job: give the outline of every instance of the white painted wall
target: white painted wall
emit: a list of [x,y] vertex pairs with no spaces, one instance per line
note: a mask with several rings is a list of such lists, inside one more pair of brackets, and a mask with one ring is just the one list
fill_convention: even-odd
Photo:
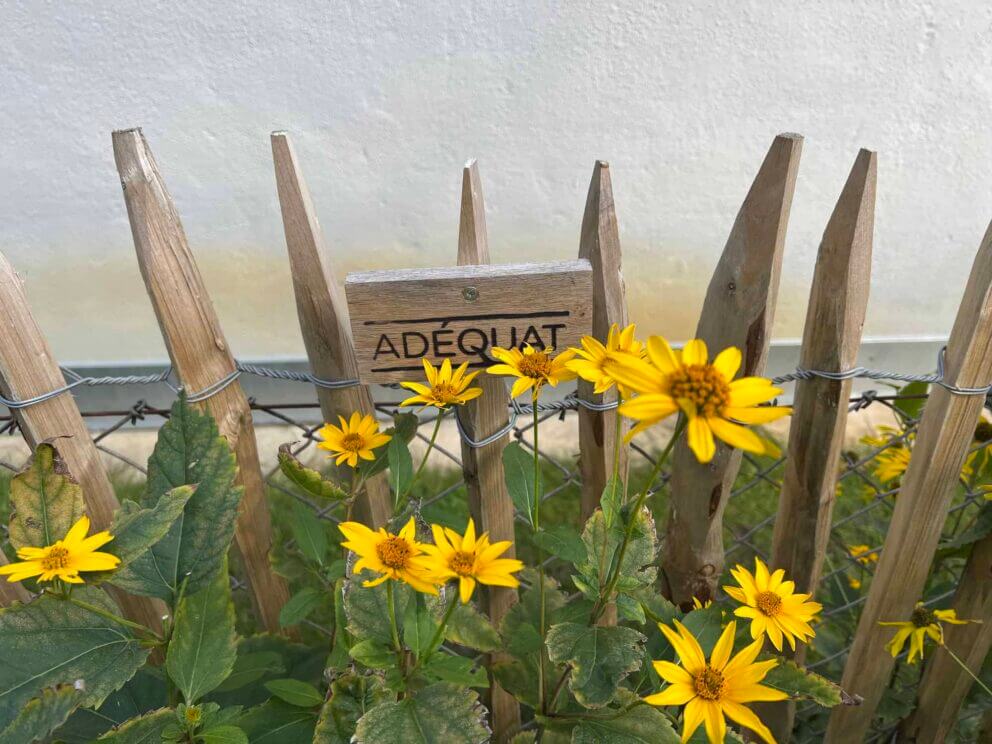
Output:
[[574,257],[586,187],[595,157],[611,160],[633,316],[648,329],[682,339],[692,332],[705,287],[741,200],[775,132],[797,131],[807,135],[789,233],[777,323],[779,338],[800,336],[818,238],[859,146],[880,151],[874,285],[866,331],[871,336],[940,336],[948,331],[978,242],[992,213],[992,7],[982,2],[620,2],[531,0],[337,3],[326,0],[176,2],[3,0],[0,4],[0,247],[26,277],[30,299],[61,360],[156,360],[166,356],[139,277],[110,147],[111,129],[142,125],[166,176],[230,340],[241,357],[302,356],[269,155],[268,132],[281,127],[292,131],[340,274],[357,269],[448,264],[454,262],[460,166],[467,157],[479,157],[485,183],[493,254],[500,262]]

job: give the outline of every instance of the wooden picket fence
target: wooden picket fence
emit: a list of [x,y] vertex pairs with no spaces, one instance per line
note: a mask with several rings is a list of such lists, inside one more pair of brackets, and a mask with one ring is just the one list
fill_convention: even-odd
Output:
[[[841,686],[864,701],[834,709],[824,739],[835,744],[862,741],[895,665],[884,646],[890,635],[877,622],[908,617],[921,594],[984,398],[934,385],[921,421],[877,569],[846,665]],[[235,363],[160,171],[140,129],[114,132],[113,145],[139,265],[177,376],[187,390],[206,391],[235,372]],[[735,345],[743,351],[743,375],[762,375],[768,352],[786,232],[802,145],[800,135],[776,136],[740,209],[708,289],[697,333],[713,349]],[[774,529],[773,564],[786,570],[801,591],[815,592],[826,552],[852,382],[816,377],[797,381],[785,476]],[[802,367],[829,372],[845,371],[855,365],[868,298],[877,168],[876,154],[859,152],[825,230],[817,258],[801,351]],[[322,379],[350,379],[358,376],[347,312],[306,184],[287,133],[271,135],[272,153],[300,325],[313,373]],[[712,462],[701,466],[681,444],[675,451],[670,482],[672,509],[660,557],[665,595],[683,606],[714,596],[724,564],[723,513],[741,463],[740,453],[722,447]],[[236,451],[244,494],[235,541],[260,623],[269,631],[280,632],[278,614],[289,595],[285,581],[271,570],[268,559],[272,533],[249,403],[237,380],[196,404],[210,412]],[[0,392],[20,401],[64,386],[64,376],[29,308],[20,281],[10,264],[0,255]],[[594,167],[581,226],[578,255],[593,268],[593,334],[604,339],[611,323],[627,323],[619,233],[609,165],[599,160]],[[106,527],[118,502],[72,395],[60,395],[13,412],[29,445],[60,436],[60,450],[81,484],[96,528]],[[992,381],[992,226],[980,245],[946,350],[943,382],[954,388],[980,388]],[[992,642],[992,536],[975,544],[951,606],[962,616],[986,622],[947,628],[948,644],[967,651],[965,660],[977,674]],[[462,445],[462,461],[472,517],[495,540],[514,539],[514,510],[504,482],[501,454],[509,435],[482,448]],[[940,653],[927,662],[914,712],[901,726],[908,741],[941,741],[951,728],[972,680]],[[581,516],[592,514],[611,470],[616,411],[579,408]],[[459,266],[491,262],[480,173],[474,160],[464,167],[456,259]],[[477,441],[506,427],[508,395],[501,381],[483,376],[484,396],[458,412],[464,433]],[[371,392],[363,385],[334,390],[316,388],[325,421],[355,410],[374,413]],[[372,477],[355,512],[358,519],[377,527],[389,519],[391,498],[385,476]],[[517,701],[494,685],[489,702],[496,736],[520,724]],[[163,607],[152,599],[118,596],[127,616],[153,626],[160,623]],[[497,587],[484,596],[485,610],[497,623],[517,599],[516,591]],[[787,740],[795,710],[779,703],[762,711],[782,742]],[[0,605],[29,598],[21,586],[0,581]],[[592,403],[610,402],[582,382],[578,395]]]

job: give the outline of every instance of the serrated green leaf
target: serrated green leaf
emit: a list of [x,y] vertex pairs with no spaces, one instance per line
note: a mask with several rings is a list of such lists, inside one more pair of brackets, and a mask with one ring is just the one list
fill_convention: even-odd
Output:
[[396,652],[382,644],[371,640],[357,642],[349,649],[348,653],[354,660],[367,667],[375,669],[388,669],[394,667],[397,661]]
[[[533,525],[533,512],[536,501],[535,486],[534,454],[526,452],[518,442],[511,442],[504,448],[502,456],[506,484],[508,492],[516,508],[526,519],[529,525]],[[537,486],[539,491],[543,489],[542,483],[538,481]],[[538,473],[539,479],[542,474]]]
[[177,608],[173,633],[166,657],[166,668],[169,675],[182,692],[187,703],[192,704],[222,683],[233,669],[236,657],[235,613],[231,597],[230,582],[225,562],[212,581],[194,594],[184,596]]
[[549,628],[546,640],[549,658],[555,663],[570,664],[569,686],[579,703],[586,707],[595,708],[603,707],[613,699],[620,681],[640,665],[644,636],[634,629],[620,626],[609,627],[589,626],[576,623],[560,623]]
[[[389,618],[385,583],[372,587],[363,587],[360,580],[344,581],[344,609],[348,622],[347,630],[354,638],[364,640],[376,640],[388,645],[392,643],[392,635]],[[412,599],[414,592],[408,585],[400,582],[394,582],[394,604],[397,622],[401,633],[407,605]]]
[[399,436],[394,436],[386,445],[389,468],[389,482],[396,499],[401,498],[410,487],[413,476],[413,464],[408,444]]
[[357,722],[367,711],[387,697],[378,681],[373,677],[349,674],[332,681],[329,699],[322,708],[314,735],[313,744],[350,744],[355,733]]
[[12,513],[9,529],[9,542],[15,548],[48,546],[63,538],[69,530],[83,515],[85,510],[81,488],[69,472],[68,467],[53,443],[46,441],[38,445],[27,464],[10,482],[10,501]]
[[296,679],[286,678],[269,681],[264,685],[270,693],[281,700],[292,705],[303,708],[310,708],[324,703],[324,696],[312,685]]
[[195,594],[215,576],[220,567],[233,536],[242,489],[235,485],[236,463],[227,440],[220,435],[213,419],[207,414],[191,407],[180,397],[173,405],[169,421],[160,429],[157,442],[148,464],[148,481],[141,505],[150,508],[157,504],[161,495],[181,485],[197,485],[196,491],[188,500],[182,514],[165,536],[151,550],[117,573],[114,582],[125,587],[132,593],[158,597],[173,603],[182,584],[186,580],[186,594]]
[[632,707],[624,710],[614,717],[592,718],[580,720],[573,730],[571,744],[679,744],[681,738],[674,730],[668,717],[648,704],[636,704]]
[[100,737],[98,741],[108,744],[159,744],[162,740],[162,731],[176,723],[175,712],[171,709],[163,708],[129,720]]
[[241,728],[231,725],[222,725],[209,728],[197,734],[198,740],[198,744],[248,744],[249,740],[247,735]]
[[313,587],[306,587],[291,597],[281,609],[279,617],[281,627],[288,627],[299,623],[307,617],[320,603],[324,594]]
[[316,716],[312,710],[302,708],[290,705],[280,700],[274,699],[248,710],[235,722],[248,736],[251,744],[309,744],[313,741]]
[[484,668],[476,666],[473,660],[467,657],[457,656],[442,652],[433,654],[423,666],[423,673],[434,680],[449,682],[462,686],[478,688],[487,688],[489,684],[488,676]]
[[311,509],[302,504],[294,504],[290,524],[293,536],[302,554],[307,558],[319,565],[323,565],[327,551],[328,540],[324,525]]
[[838,705],[842,702],[842,692],[839,686],[819,675],[809,671],[790,660],[786,660],[779,657],[763,655],[759,660],[778,658],[780,662],[771,669],[761,683],[762,684],[785,692],[795,699],[803,698],[812,700],[822,706],[831,707]]
[[[79,679],[85,680],[86,687],[80,705],[97,708],[109,694],[124,684],[146,660],[149,652],[122,626],[72,602],[43,595],[26,604],[17,603],[0,611],[0,659],[7,660],[0,665],[0,730],[9,726],[28,702],[46,688],[72,684]],[[105,593],[93,587],[78,586],[74,589],[73,598],[99,608],[104,612],[118,613],[118,609]],[[8,662],[17,658],[17,664]]]
[[84,696],[82,691],[71,685],[64,685],[59,687],[43,689],[39,696],[32,699],[26,704],[12,724],[0,733],[0,741],[13,743],[20,742],[30,742],[41,739],[47,739],[48,735],[66,721],[74,709],[81,704]]
[[407,603],[403,618],[403,644],[418,657],[427,651],[438,627],[427,605],[425,594],[417,592],[411,601]]
[[532,536],[533,542],[541,549],[573,564],[578,565],[586,560],[586,547],[577,531],[569,525],[558,524],[545,529],[543,528]]
[[241,654],[239,653],[231,672],[225,680],[216,689],[219,693],[239,689],[258,680],[267,675],[276,675],[285,673],[286,669],[281,656],[277,653],[269,651]]
[[385,701],[371,709],[357,722],[355,744],[381,744],[385,742],[402,742],[406,744],[477,744],[488,740],[490,733],[485,721],[485,712],[475,692],[463,689],[454,684],[441,682],[429,686],[398,702]]
[[500,646],[500,636],[488,619],[476,610],[473,605],[459,603],[455,608],[445,628],[445,638],[457,644],[480,651],[489,652],[497,650]]
[[646,623],[646,616],[643,608],[639,600],[627,594],[620,594],[616,596],[615,603],[620,617],[626,620],[632,621],[642,625]]
[[[620,520],[608,528],[603,511],[597,511],[588,519],[581,538],[586,548],[587,560],[576,566],[586,585],[598,591],[600,586],[605,586],[612,567],[619,558],[619,551],[624,535],[624,526]],[[631,593],[654,582],[657,572],[654,564],[656,549],[656,531],[654,521],[649,510],[643,507],[636,516],[628,546],[624,554],[616,589],[617,593]]]
[[317,498],[327,500],[342,500],[348,498],[348,493],[337,484],[322,475],[319,471],[305,466],[300,461],[293,453],[291,442],[280,445],[277,456],[280,469],[284,476],[294,484],[308,494]]
[[612,527],[621,508],[623,502],[624,488],[623,482],[615,476],[611,476],[607,482],[602,493],[600,503],[603,513],[605,521],[607,527]]

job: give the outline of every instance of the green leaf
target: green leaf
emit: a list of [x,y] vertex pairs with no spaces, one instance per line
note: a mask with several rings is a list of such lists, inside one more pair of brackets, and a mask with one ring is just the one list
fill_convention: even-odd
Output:
[[929,385],[926,383],[917,381],[911,382],[899,389],[898,393],[899,397],[893,402],[893,406],[905,415],[908,419],[918,419],[926,402]]
[[722,608],[715,603],[708,607],[691,611],[685,615],[681,622],[698,641],[707,659],[721,634],[722,630]]
[[250,744],[310,744],[313,740],[316,717],[313,711],[290,705],[280,700],[274,699],[246,711],[236,723],[248,735]]
[[157,504],[161,495],[181,485],[197,485],[196,491],[188,500],[182,514],[164,537],[151,550],[117,573],[114,581],[132,593],[158,597],[173,603],[183,582],[187,581],[186,594],[194,594],[213,579],[220,567],[233,536],[242,489],[235,485],[236,467],[235,459],[226,439],[221,436],[213,419],[207,414],[190,407],[181,396],[173,405],[169,421],[160,429],[157,442],[148,464],[148,481],[141,505],[150,508]]
[[177,607],[173,633],[166,657],[166,668],[169,675],[182,692],[187,703],[192,704],[222,683],[233,669],[236,657],[235,615],[226,563],[210,583],[195,594],[184,596]]
[[342,500],[348,498],[348,493],[335,483],[324,477],[319,471],[304,466],[293,453],[291,442],[280,445],[277,456],[280,469],[285,477],[308,494],[317,498],[329,500]]
[[646,623],[646,616],[640,601],[632,596],[625,594],[620,594],[616,596],[615,603],[620,617],[626,620],[632,621],[642,625]]
[[288,627],[299,623],[307,617],[320,603],[323,598],[324,594],[313,587],[306,587],[292,596],[280,610],[279,620],[281,627]]
[[612,527],[620,510],[623,503],[624,485],[622,481],[617,477],[611,476],[604,488],[601,498],[600,503],[604,516],[605,522],[607,527]]
[[350,744],[355,733],[357,722],[367,711],[383,700],[386,696],[380,684],[372,677],[349,674],[332,681],[329,699],[322,708],[314,735],[313,744]]
[[393,417],[394,424],[391,430],[392,433],[402,439],[409,444],[413,440],[420,424],[417,414],[406,412],[401,413],[396,413]]
[[546,529],[542,529],[533,535],[533,542],[543,550],[575,565],[582,563],[586,560],[586,548],[580,536],[572,526],[564,524],[558,524]]
[[386,446],[389,469],[389,482],[397,500],[404,495],[411,484],[413,476],[413,461],[407,444],[400,436],[394,436]]
[[309,708],[324,704],[324,696],[312,685],[297,679],[285,678],[270,681],[265,684],[266,689],[276,697],[291,705],[303,708]]
[[129,720],[100,737],[97,741],[115,744],[159,744],[162,740],[163,731],[176,723],[175,712],[167,708],[163,708]]
[[[226,690],[228,680],[208,695],[205,700],[216,702],[226,707],[241,705],[247,708],[261,704],[272,697],[264,686],[265,682],[275,679],[290,677],[316,684],[320,683],[324,670],[324,653],[312,647],[293,642],[283,636],[260,634],[239,639],[237,647],[239,659],[257,654],[275,654],[279,660],[269,668],[254,664],[250,670],[242,666],[249,678],[233,690]],[[226,721],[241,726],[236,720]],[[237,661],[234,670],[239,668]]]
[[634,629],[620,626],[608,627],[588,626],[575,623],[560,623],[549,628],[546,640],[549,658],[554,662],[571,665],[569,686],[579,703],[586,707],[595,708],[605,706],[613,699],[620,681],[640,665],[643,644],[646,637]]
[[247,735],[241,728],[231,725],[224,725],[210,728],[198,733],[198,744],[248,744],[249,740]]
[[472,659],[460,656],[456,656],[446,653],[435,653],[428,660],[422,669],[424,673],[435,680],[450,682],[464,687],[486,688],[490,685],[486,670],[481,667],[477,667]]
[[326,556],[328,540],[324,525],[311,509],[302,504],[294,504],[290,524],[293,536],[300,550],[304,556],[319,565],[323,565]]
[[[528,524],[533,525],[533,510],[536,502],[535,489],[535,477],[533,453],[529,453],[517,442],[510,442],[503,450],[502,458],[507,489],[516,508],[527,520]],[[540,481],[538,483],[539,490],[542,490]]]
[[63,538],[69,530],[83,515],[85,510],[81,488],[73,478],[54,444],[48,441],[38,445],[28,463],[10,482],[10,502],[12,513],[9,529],[9,542],[15,548],[48,546]]
[[220,692],[224,692],[239,689],[260,679],[264,676],[272,674],[284,674],[286,670],[281,656],[277,652],[265,651],[241,654],[240,649],[233,668],[226,679],[215,689]]
[[371,639],[354,644],[349,650],[349,654],[354,660],[367,667],[375,669],[388,669],[394,667],[397,661],[396,652],[382,644]]
[[84,696],[82,691],[71,685],[65,685],[42,690],[40,696],[34,698],[25,705],[13,723],[0,733],[0,742],[30,742],[40,739],[47,739],[48,735],[66,721],[74,709],[80,705]]
[[[98,707],[108,695],[126,682],[144,662],[149,652],[122,626],[74,603],[47,595],[43,595],[26,604],[15,604],[0,611],[0,678],[0,731],[9,726],[31,699],[37,697],[42,689],[72,684],[79,679],[85,680],[85,689],[80,704],[86,707]],[[93,587],[77,586],[72,596],[76,599],[115,614],[120,611],[104,592]]]
[[195,491],[195,486],[180,486],[161,495],[153,508],[143,508],[133,501],[124,500],[115,514],[109,531],[114,539],[101,550],[120,557],[120,564],[114,571],[98,572],[87,576],[87,583],[103,580],[108,580],[128,591],[127,578],[119,579],[122,569],[147,552],[166,535],[183,512],[186,504]]
[[[392,644],[392,637],[388,611],[386,587],[384,583],[374,587],[364,587],[358,579],[344,581],[344,609],[348,622],[347,631],[357,639],[376,640],[388,645]],[[402,625],[407,605],[412,599],[414,592],[409,586],[400,582],[394,582],[394,604],[398,627]]]
[[477,744],[488,740],[491,733],[485,722],[485,712],[475,692],[463,689],[454,684],[441,682],[429,686],[398,702],[386,701],[372,708],[358,721],[355,738],[356,744],[382,744],[386,742],[402,742],[406,744]]
[[438,626],[427,606],[425,594],[417,592],[411,601],[407,602],[403,622],[403,642],[418,657],[427,651],[436,631]]
[[489,652],[497,650],[500,646],[500,638],[498,633],[487,618],[477,611],[473,605],[459,603],[453,612],[445,629],[445,638],[457,644],[480,651]]
[[342,578],[335,582],[333,593],[334,611],[334,627],[331,642],[331,649],[326,662],[326,666],[337,671],[343,671],[350,664],[348,650],[354,642],[347,630],[347,620],[344,610],[343,588],[346,583]]
[[[612,567],[619,558],[619,549],[623,539],[625,526],[619,520],[609,528],[602,511],[597,510],[587,521],[582,537],[588,558],[577,566],[580,574],[586,585],[598,593],[599,587],[605,586]],[[649,510],[643,507],[635,517],[630,540],[624,555],[616,588],[618,593],[632,593],[643,587],[651,585],[656,578],[657,570],[653,565],[656,551],[656,531],[654,521]]]
[[760,683],[787,693],[794,699],[809,699],[825,707],[832,707],[838,705],[842,702],[843,697],[841,688],[820,675],[810,672],[792,661],[771,656],[763,655],[759,660],[774,658],[780,659],[778,665],[771,669]]
[[138,671],[126,684],[108,696],[98,709],[80,708],[73,713],[62,727],[55,732],[54,740],[71,744],[86,744],[93,741],[112,727],[121,725],[126,721],[157,709],[165,704],[167,697],[165,676],[159,668],[145,666]]
[[624,710],[615,717],[592,718],[580,720],[573,730],[572,744],[679,744],[680,737],[673,728],[669,718],[658,710],[647,704],[636,704],[632,707]]

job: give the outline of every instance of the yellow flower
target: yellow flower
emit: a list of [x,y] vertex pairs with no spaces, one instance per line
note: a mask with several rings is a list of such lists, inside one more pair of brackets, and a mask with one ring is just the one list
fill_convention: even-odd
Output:
[[733,346],[725,349],[709,364],[706,344],[698,339],[689,341],[680,353],[673,351],[665,339],[652,335],[647,344],[649,362],[628,355],[604,362],[610,374],[620,383],[641,394],[619,407],[622,414],[640,422],[631,430],[628,439],[680,410],[688,419],[687,437],[689,445],[700,462],[710,462],[715,453],[714,435],[731,446],[760,454],[766,452],[766,446],[758,435],[736,422],[753,425],[771,422],[790,413],[789,407],[756,405],[771,400],[783,391],[764,378],[748,377],[734,380],[742,361],[741,351]]
[[655,670],[669,685],[659,693],[645,697],[645,702],[658,706],[684,705],[682,742],[689,740],[700,725],[704,724],[710,744],[723,744],[726,733],[726,717],[753,731],[769,744],[776,744],[772,733],[745,704],[760,701],[777,701],[787,699],[788,695],[784,692],[759,684],[777,663],[775,659],[754,663],[763,645],[761,640],[754,641],[731,659],[736,623],[732,621],[727,625],[713,649],[708,663],[698,642],[679,621],[674,620],[677,633],[666,626],[658,625],[678,654],[681,666],[667,661],[653,661]]
[[575,379],[576,373],[565,366],[575,355],[575,351],[570,348],[554,357],[552,348],[536,349],[528,344],[522,349],[493,347],[491,354],[502,363],[491,366],[486,370],[490,374],[517,377],[511,389],[511,397],[515,398],[529,389],[533,389],[533,397],[536,398],[542,385],[546,383],[554,387],[560,382]]
[[706,600],[705,602],[701,602],[697,597],[693,596],[692,599],[693,608],[697,610],[709,608],[713,603],[712,599]]
[[[621,355],[628,354],[640,359],[643,353],[643,344],[634,337],[635,325],[631,324],[621,331],[616,323],[610,329],[606,345],[591,336],[584,336],[581,341],[582,349],[574,349],[578,358],[568,362],[566,366],[584,380],[594,384],[594,393],[599,394],[605,393],[617,383],[604,365],[607,360],[617,358]],[[628,396],[625,388],[621,384],[620,389],[621,395]]]
[[852,559],[864,566],[867,566],[878,561],[878,550],[874,551],[867,545],[848,545],[848,551]]
[[470,517],[464,536],[450,529],[437,524],[431,525],[435,544],[423,546],[429,559],[426,563],[433,578],[443,583],[450,579],[457,579],[459,583],[459,592],[462,603],[467,603],[472,596],[476,583],[516,588],[520,583],[512,574],[523,569],[524,564],[517,559],[499,558],[512,544],[509,540],[490,544],[487,532],[476,538],[474,522]]
[[866,436],[861,439],[863,443],[875,448],[884,448],[873,457],[872,471],[882,484],[886,484],[901,479],[908,467],[911,455],[911,444],[914,436],[909,435],[901,441],[893,443],[894,439],[901,434],[895,429],[885,425],[878,427],[878,431],[882,436]]
[[879,622],[880,626],[898,627],[896,634],[886,646],[893,658],[897,657],[908,639],[910,644],[907,662],[914,665],[917,657],[923,659],[924,642],[927,635],[939,645],[944,645],[942,622],[958,625],[982,621],[957,619],[955,609],[943,610],[930,610],[921,602],[916,605],[909,621],[895,622]]
[[345,522],[340,524],[339,528],[346,538],[342,546],[356,553],[361,558],[354,566],[355,574],[367,569],[382,574],[371,580],[364,581],[362,586],[373,587],[389,579],[404,581],[418,591],[433,594],[438,594],[436,583],[427,575],[423,544],[416,541],[415,519],[412,517],[397,535],[390,534],[383,528],[374,531],[359,522]]
[[822,608],[821,604],[809,600],[810,594],[794,593],[795,582],[784,580],[785,572],[779,569],[770,574],[767,566],[759,558],[755,558],[756,569],[754,575],[740,564],[730,571],[740,587],[723,587],[730,597],[745,605],[736,609],[734,615],[751,619],[750,631],[753,639],[759,639],[766,634],[776,649],[781,651],[783,636],[794,651],[796,638],[805,643],[815,635],[809,623]]
[[45,582],[57,579],[74,584],[85,583],[79,575],[80,572],[104,571],[115,569],[121,560],[114,555],[96,550],[114,539],[106,530],[87,537],[90,526],[90,519],[84,515],[71,527],[65,537],[46,547],[24,547],[17,550],[17,555],[22,561],[0,567],[0,575],[8,575],[8,582],[16,582],[38,576],[38,581]]
[[339,415],[340,427],[327,423],[317,432],[324,440],[317,444],[318,448],[334,453],[336,466],[346,462],[351,467],[357,466],[359,459],[374,460],[373,450],[389,442],[392,436],[379,431],[379,424],[371,414],[363,415],[354,411],[348,421]]
[[848,580],[850,588],[857,590],[861,588],[862,584],[861,580],[854,578],[849,578]]
[[453,371],[450,360],[445,359],[439,368],[435,368],[426,358],[422,360],[428,385],[415,382],[402,382],[401,386],[417,394],[402,401],[401,406],[408,406],[419,403],[425,407],[432,406],[443,409],[452,404],[462,405],[482,394],[482,388],[468,386],[479,373],[478,371],[466,374],[468,362],[462,364]]

